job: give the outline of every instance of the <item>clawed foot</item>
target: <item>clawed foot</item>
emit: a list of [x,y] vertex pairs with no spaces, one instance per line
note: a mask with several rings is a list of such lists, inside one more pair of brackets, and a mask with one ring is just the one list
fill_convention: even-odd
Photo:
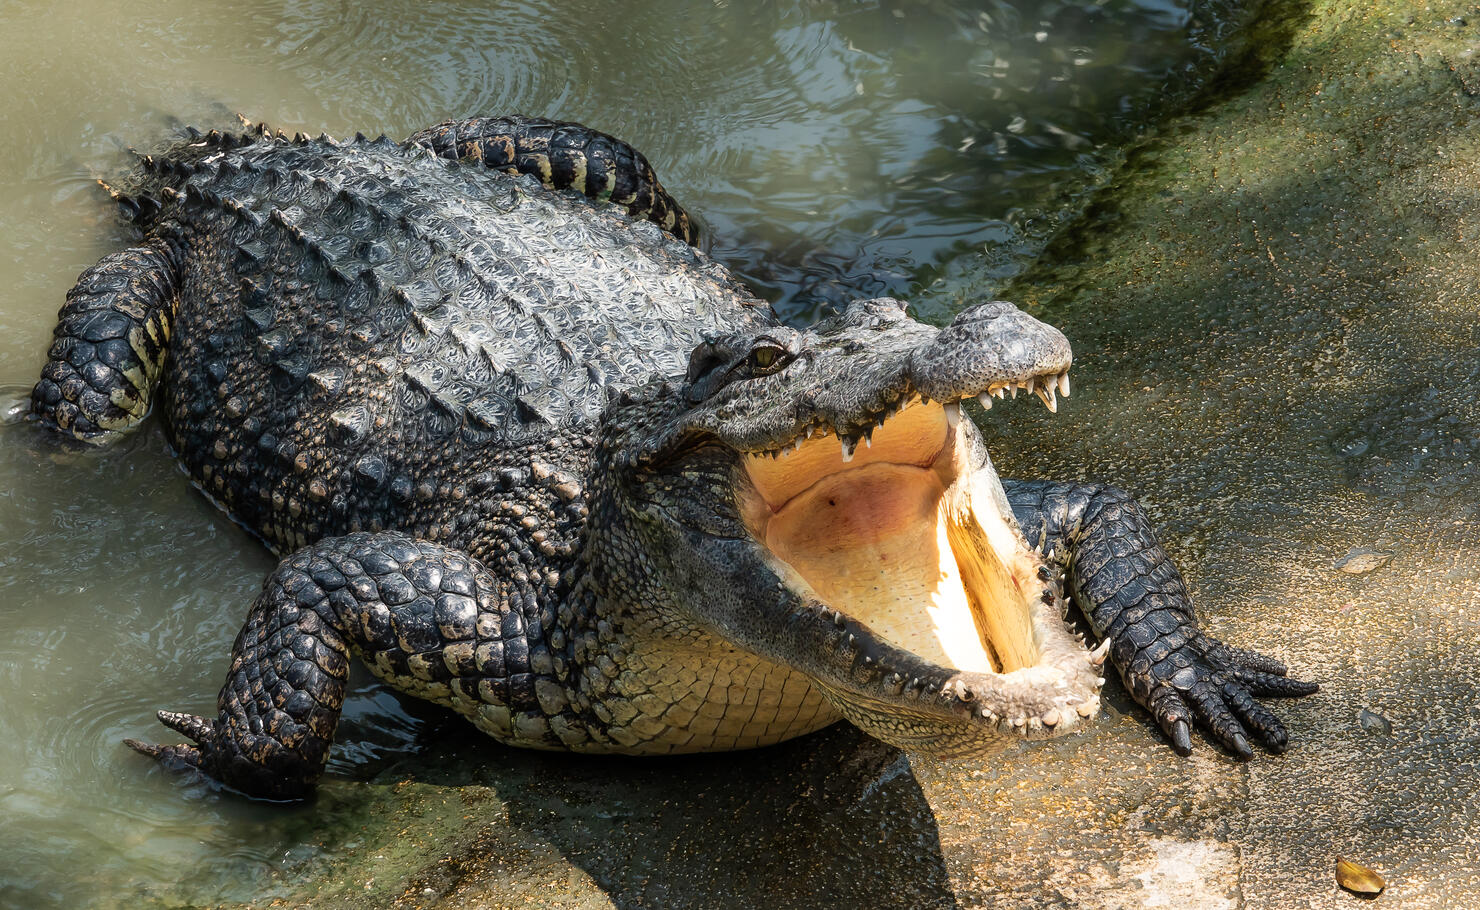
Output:
[[312,790],[318,773],[312,770],[305,772],[305,764],[297,753],[266,736],[231,737],[227,728],[225,735],[219,721],[184,713],[161,711],[157,715],[162,723],[193,740],[193,744],[154,744],[127,738],[124,743],[141,754],[152,757],[171,770],[193,770],[219,785],[254,799],[281,800],[297,800],[306,797]]
[[317,740],[305,744],[314,755],[305,759],[303,728],[295,728],[295,741],[287,744],[280,735],[286,725],[281,721],[257,734],[250,732],[250,724],[233,724],[228,720],[204,718],[162,709],[158,716],[161,723],[195,741],[166,746],[134,740],[124,740],[125,745],[175,771],[190,769],[244,796],[272,801],[294,801],[308,796],[322,771],[330,741]]
[[1197,632],[1178,648],[1149,647],[1134,655],[1122,673],[1135,699],[1148,709],[1171,741],[1172,748],[1184,757],[1192,752],[1191,726],[1200,726],[1233,755],[1245,760],[1254,756],[1250,740],[1277,754],[1288,747],[1288,736],[1281,721],[1254,697],[1300,697],[1319,691],[1319,684],[1288,678],[1284,663],[1249,650],[1231,647]]
[[167,767],[176,768],[191,768],[211,773],[204,763],[203,747],[209,749],[215,742],[215,721],[190,714],[165,711],[160,711],[156,714],[162,723],[195,741],[196,745],[182,744],[169,745],[148,743],[130,738],[124,740],[125,745],[144,755],[155,758]]

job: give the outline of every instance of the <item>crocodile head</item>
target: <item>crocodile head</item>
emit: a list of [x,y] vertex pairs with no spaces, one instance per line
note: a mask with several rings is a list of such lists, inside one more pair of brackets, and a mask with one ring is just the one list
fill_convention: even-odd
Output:
[[645,586],[662,585],[663,622],[702,626],[737,646],[804,673],[844,717],[872,734],[898,746],[944,755],[978,753],[1016,739],[1044,737],[1076,729],[1098,709],[1098,663],[1066,622],[1060,576],[1023,538],[977,428],[962,416],[962,401],[976,398],[984,407],[1018,389],[1034,392],[1054,411],[1057,393],[1068,394],[1069,345],[1063,334],[1004,302],[971,306],[942,330],[912,320],[898,300],[861,301],[804,331],[777,326],[707,341],[693,351],[685,381],[620,409],[621,441],[606,440],[624,491],[617,499],[644,551]]

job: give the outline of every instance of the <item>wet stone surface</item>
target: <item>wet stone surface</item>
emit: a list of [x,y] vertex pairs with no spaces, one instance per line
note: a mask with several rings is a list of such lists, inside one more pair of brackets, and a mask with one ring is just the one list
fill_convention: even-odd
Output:
[[[1016,870],[1022,906],[1170,906],[1341,907],[1359,899],[1338,889],[1332,871],[1337,856],[1353,857],[1385,877],[1384,906],[1437,907],[1472,905],[1480,876],[1480,846],[1469,808],[1477,797],[1477,570],[1480,560],[1480,181],[1480,58],[1467,4],[1329,3],[1290,9],[1290,46],[1263,82],[1140,148],[1083,220],[1006,294],[1035,305],[1076,343],[1075,398],[1059,420],[1019,420],[996,441],[1003,470],[1112,479],[1143,497],[1190,578],[1206,624],[1225,638],[1275,654],[1325,687],[1319,696],[1278,706],[1293,733],[1290,753],[1237,766],[1206,750],[1182,764],[1144,748],[1142,722],[1134,714],[1100,729],[1068,765],[1047,754],[987,775],[1014,796],[996,809],[1029,834],[1000,838],[987,867]],[[1167,897],[1176,877],[1140,874],[1175,855],[1170,845],[1187,853],[1206,887],[1191,903]],[[1391,557],[1357,575],[1332,569],[1356,547]],[[1094,802],[1074,814],[1081,826],[1048,823],[1079,792]],[[997,903],[983,872],[957,892]],[[940,813],[943,845],[962,835],[959,824]],[[1049,794],[1039,778],[1072,780]]]

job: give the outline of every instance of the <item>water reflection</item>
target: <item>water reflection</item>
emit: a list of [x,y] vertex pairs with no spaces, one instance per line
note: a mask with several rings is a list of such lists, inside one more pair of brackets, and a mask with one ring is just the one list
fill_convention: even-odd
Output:
[[[558,4],[284,0],[245,4],[175,0],[96,0],[60,5],[31,0],[0,0],[0,161],[0,382],[23,389],[36,376],[60,299],[79,271],[127,238],[92,181],[125,166],[127,145],[148,146],[177,122],[225,126],[234,110],[291,130],[404,134],[443,117],[516,111],[582,120],[630,140],[656,163],[673,191],[709,225],[714,253],[801,320],[824,304],[863,294],[902,293],[963,255],[990,254],[989,278],[1009,275],[1037,250],[1043,226],[1095,177],[1105,146],[1193,84],[1188,72],[1213,61],[1235,4],[1146,0],[768,4],[571,0]],[[153,709],[209,710],[235,630],[271,563],[263,550],[186,486],[155,427],[108,453],[66,452],[28,426],[0,425],[0,854],[0,905],[26,907],[254,898],[287,892],[281,870],[343,848],[342,820],[322,805],[290,810],[246,804],[160,774],[119,745],[123,736],[157,737]],[[348,705],[332,775],[364,781],[407,755],[420,755],[445,723],[439,714],[364,684]],[[713,791],[769,758],[739,755],[708,766]],[[906,827],[929,842],[930,816],[915,804]],[[795,861],[821,847],[801,837],[781,840]],[[875,767],[833,785],[866,784]],[[620,888],[619,869],[592,874]]]
[[1215,56],[1200,41],[1213,17],[1195,20],[1178,4],[989,2],[846,6],[827,22],[777,24],[777,53],[762,69],[775,72],[764,118],[749,118],[727,135],[725,161],[714,171],[738,176],[705,193],[704,208],[717,228],[718,254],[776,297],[785,309],[811,319],[817,306],[865,294],[905,294],[922,270],[986,248],[1002,263],[997,278],[1011,274],[1036,248],[1044,233],[1037,226],[1088,184],[1100,165],[1099,147],[1132,131],[1152,104],[1165,104],[1188,84],[1172,77]]

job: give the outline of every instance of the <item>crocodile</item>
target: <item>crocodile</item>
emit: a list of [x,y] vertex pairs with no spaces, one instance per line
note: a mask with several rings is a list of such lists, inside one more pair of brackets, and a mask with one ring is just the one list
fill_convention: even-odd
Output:
[[30,415],[68,439],[103,445],[127,435],[154,409],[193,484],[280,556],[237,635],[214,717],[160,710],[158,718],[190,742],[130,747],[253,798],[299,799],[314,791],[330,754],[353,656],[397,689],[451,708],[503,744],[590,753],[661,754],[763,747],[845,719],[889,744],[942,756],[978,755],[1083,729],[1098,713],[1107,659],[1179,754],[1190,753],[1194,726],[1240,758],[1288,747],[1285,727],[1256,697],[1311,694],[1278,660],[1219,642],[1201,632],[1185,584],[1133,498],[1106,484],[1000,480],[975,422],[977,411],[1024,390],[1053,409],[1070,388],[1071,345],[1059,331],[1002,300],[971,304],[943,328],[916,321],[896,298],[862,299],[806,328],[792,327],[698,246],[699,227],[663,187],[646,159],[621,140],[577,124],[509,116],[442,122],[405,140],[287,136],[260,126],[185,135],[110,188],[139,240],[86,270],[66,297]]

